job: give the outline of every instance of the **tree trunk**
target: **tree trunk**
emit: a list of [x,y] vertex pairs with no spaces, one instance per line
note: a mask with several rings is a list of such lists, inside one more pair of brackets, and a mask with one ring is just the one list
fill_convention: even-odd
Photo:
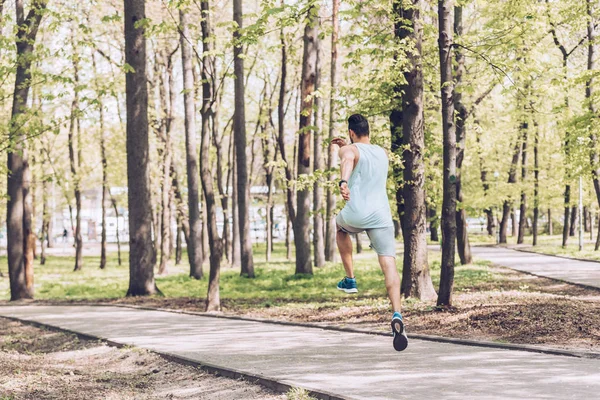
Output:
[[175,253],[175,262],[176,266],[181,264],[182,254],[182,238],[181,240],[182,232],[182,224],[180,220],[180,217],[178,217],[177,220],[176,242]]
[[234,146],[232,150],[234,154],[233,160],[232,183],[232,224],[233,222],[232,231],[232,258],[231,265],[235,268],[241,268],[242,261],[241,261],[240,238],[239,208],[238,195],[237,174],[237,170],[236,166],[237,162],[235,155],[236,150]]
[[[509,198],[503,201],[502,218],[500,222],[499,243],[506,244],[507,242],[508,218],[509,220],[511,213],[512,200],[509,195]],[[513,155],[509,172],[508,183],[512,184],[516,183],[517,178],[517,174],[518,162],[521,155],[521,148],[522,150],[521,141],[521,132],[516,140],[513,150]]]
[[404,180],[403,188],[396,188],[397,209],[400,220],[404,246],[401,292],[405,297],[414,297],[424,300],[434,299],[436,294],[431,280],[427,256],[425,195],[424,134],[423,93],[423,80],[421,48],[423,34],[421,14],[422,0],[413,0],[410,6],[398,0],[393,3],[394,13],[397,17],[395,25],[395,36],[398,40],[413,43],[416,51],[407,52],[409,67],[404,74],[405,82],[395,88],[395,104],[390,116],[392,143],[392,151],[402,157],[404,168],[401,175],[399,170],[394,171],[398,178]]
[[[241,259],[241,275],[251,278],[255,277],[252,250],[252,242],[250,234],[250,200],[248,182],[248,169],[246,153],[245,104],[244,66],[243,47],[241,44],[237,43],[234,47],[235,102],[235,107],[233,125],[234,137],[236,149],[237,165],[237,172],[239,227]],[[240,40],[240,31],[243,27],[242,6],[242,0],[233,0],[233,15],[237,28],[234,32],[234,42]]]
[[[282,27],[280,32],[281,50],[281,73],[278,103],[278,132],[277,141],[281,157],[285,164],[286,192],[286,200],[285,204],[286,212],[286,237],[285,242],[287,259],[291,260],[292,255],[291,242],[291,231],[296,215],[295,208],[293,202],[293,180],[295,175],[293,171],[292,164],[286,155],[285,140],[285,128],[284,124],[285,120],[285,99],[286,89],[287,67],[287,50],[284,32]],[[280,1],[283,8],[285,5],[283,0]]]
[[456,136],[454,118],[454,106],[453,102],[454,88],[452,69],[452,51],[453,41],[452,22],[453,0],[438,0],[439,29],[439,48],[441,79],[441,91],[443,134],[443,148],[444,158],[442,221],[442,259],[439,292],[437,302],[437,306],[452,306],[452,297],[454,278],[454,267],[456,236]]
[[[525,229],[527,222],[526,214],[527,208],[527,197],[524,187],[521,192],[520,207],[519,225],[518,229],[517,244],[524,244]],[[523,140],[522,142],[521,173],[521,180],[522,184],[525,184],[527,176],[527,153],[528,131],[528,123],[524,120],[519,127],[522,132],[522,136]]]
[[[466,146],[466,121],[468,117],[468,113],[466,108],[462,101],[462,77],[465,72],[465,58],[460,47],[455,49],[455,80],[457,89],[454,93],[454,107],[456,111],[456,143],[457,147],[456,152],[456,198],[458,209],[456,215],[457,239],[457,249],[461,264],[466,265],[472,263],[472,255],[468,236],[466,211],[463,204],[462,179],[462,174],[461,170]],[[462,14],[463,10],[459,5],[454,8],[454,32],[457,37],[461,36],[463,32]]]
[[[76,253],[75,254],[75,262],[74,271],[80,271],[83,266],[83,260],[82,253],[83,247],[81,229],[81,177],[78,172],[81,161],[80,157],[75,157],[75,138],[80,145],[80,141],[79,106],[79,69],[76,55],[73,56],[74,80],[74,96],[71,107],[70,125],[68,135],[68,142],[70,166],[71,175],[74,187],[74,192],[76,207],[75,233],[74,237]],[[77,52],[74,42],[73,35],[71,38],[73,46],[72,47],[74,54]],[[78,145],[78,155],[81,156],[81,149]]]
[[49,213],[47,179],[43,177],[42,184],[42,201],[43,205],[42,214],[42,223],[41,240],[41,244],[40,265],[45,265],[46,259],[46,248],[47,238],[50,234],[49,229],[49,222],[50,218]]
[[362,241],[360,235],[361,234],[354,234],[355,239],[356,243],[356,252],[357,254],[361,254],[363,251]]
[[548,217],[547,230],[548,235],[553,235],[553,230],[552,215],[550,207],[547,212]]
[[115,213],[116,223],[116,236],[118,252],[118,264],[120,267],[122,263],[121,258],[121,246],[119,234],[119,226],[118,222],[119,216],[117,205],[115,199],[111,197],[111,203]]
[[[337,118],[336,96],[337,92],[338,37],[339,33],[339,19],[338,15],[340,4],[340,0],[332,0],[332,21],[330,83],[329,136],[330,142],[335,136],[335,125]],[[325,260],[330,262],[334,261],[336,244],[335,242],[336,230],[334,211],[336,207],[336,197],[332,188],[328,186],[327,191],[325,224],[326,222],[325,243]],[[331,171],[336,167],[337,151],[337,146],[329,146],[327,167],[330,172],[329,181],[335,181],[335,176]]]
[[579,222],[579,217],[578,213],[577,206],[573,206],[571,209],[570,223],[569,228],[569,235],[570,237],[574,237],[576,233]]
[[199,202],[199,191],[200,183],[197,157],[195,111],[193,89],[195,86],[194,80],[191,47],[188,41],[189,37],[188,18],[186,13],[181,9],[179,15],[181,28],[180,43],[182,51],[182,59],[184,95],[186,162],[188,197],[189,241],[187,249],[190,268],[189,276],[195,279],[201,279],[203,276],[202,265],[203,260],[202,247],[202,226],[200,217]]
[[29,178],[30,176],[25,134],[20,128],[22,118],[27,109],[27,100],[31,83],[31,66],[35,40],[46,2],[42,0],[32,2],[32,8],[25,19],[23,0],[15,0],[17,32],[16,37],[17,61],[14,91],[9,130],[9,139],[12,145],[7,152],[7,167],[8,171],[7,184],[7,250],[11,300],[31,299],[34,295],[33,280],[33,250],[32,246],[35,242],[31,221],[31,215],[28,215]]
[[[600,207],[600,164],[598,152],[598,141],[597,134],[595,129],[590,129],[590,161],[592,173],[592,178],[597,201]],[[596,69],[595,64],[595,58],[596,48],[595,39],[596,35],[593,15],[593,4],[592,0],[586,0],[586,8],[588,17],[587,34],[588,43],[587,66],[587,71],[593,71]],[[586,90],[585,94],[588,104],[588,108],[592,116],[597,116],[597,108],[593,97],[595,92],[593,76],[590,74],[586,84]],[[600,229],[598,229],[598,240],[596,241],[595,250],[600,247]]]
[[564,195],[564,207],[563,230],[563,235],[562,246],[566,248],[570,231],[570,223],[571,219],[570,210],[570,185],[566,185]]
[[[315,90],[318,46],[318,20],[319,6],[312,4],[308,10],[303,40],[304,48],[302,62],[301,105],[301,111],[299,119],[299,138],[297,166],[299,180],[310,174],[311,142],[313,114],[313,99],[311,95]],[[296,217],[293,223],[294,233],[294,241],[296,253],[296,274],[313,274],[312,268],[310,238],[310,224],[309,220],[310,210],[309,188],[297,188]]]
[[[314,184],[313,191],[313,235],[314,257],[314,267],[321,267],[325,265],[324,228],[324,223],[322,210],[323,188],[321,179],[317,179]],[[313,172],[317,175],[321,172],[323,167],[322,162],[323,157],[322,153],[323,143],[323,109],[320,97],[317,97],[314,102],[314,125],[317,129],[314,133],[314,151]],[[321,86],[321,64],[320,66],[321,53],[318,36],[316,39],[317,53],[316,67],[315,90],[319,90]]]
[[536,246],[538,243],[538,234],[539,212],[539,128],[537,122],[534,121],[534,129],[535,127],[534,136],[534,193],[533,228],[533,246]]
[[203,57],[201,70],[202,84],[202,105],[201,152],[200,156],[201,178],[205,202],[205,216],[208,232],[210,255],[210,267],[208,289],[206,304],[206,311],[220,311],[220,295],[219,291],[220,269],[223,242],[219,236],[216,217],[217,213],[209,151],[210,141],[210,118],[213,117],[211,108],[214,101],[214,77],[209,76],[209,68],[215,64],[210,54],[212,45],[212,28],[210,18],[211,14],[209,0],[205,0],[201,4],[203,18],[201,22],[203,49]]
[[124,4],[125,36],[125,61],[135,72],[126,72],[126,94],[127,116],[126,140],[127,156],[128,192],[130,249],[129,256],[130,280],[127,296],[151,295],[159,292],[154,279],[154,267],[155,251],[151,236],[152,224],[152,211],[149,184],[148,97],[146,67],[146,48],[145,25],[137,23],[146,19],[144,0],[126,0]]
[[433,242],[439,242],[439,236],[438,231],[439,223],[437,215],[437,210],[433,207],[429,209],[429,218],[430,236],[430,240]]

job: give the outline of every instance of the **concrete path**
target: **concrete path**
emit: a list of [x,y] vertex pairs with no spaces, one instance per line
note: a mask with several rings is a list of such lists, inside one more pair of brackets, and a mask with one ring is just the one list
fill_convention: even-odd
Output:
[[596,399],[600,391],[600,360],[548,355],[519,351],[494,349],[412,340],[407,350],[401,353],[393,351],[391,338],[357,333],[337,332],[314,328],[287,326],[255,322],[116,307],[84,306],[0,306],[0,315],[41,323],[107,339],[121,344],[137,346],[255,375],[259,375],[287,384],[332,394],[349,399],[496,399],[517,398],[540,399]]
[[538,254],[498,247],[472,247],[473,255],[481,259],[490,261],[496,264],[517,270],[551,278],[593,287],[600,288],[600,263],[575,260],[559,257]]

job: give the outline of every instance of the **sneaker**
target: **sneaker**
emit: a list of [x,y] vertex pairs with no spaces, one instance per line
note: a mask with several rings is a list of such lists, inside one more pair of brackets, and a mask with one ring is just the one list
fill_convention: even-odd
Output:
[[356,293],[358,292],[357,288],[356,279],[355,278],[351,278],[345,277],[337,284],[337,289],[343,291],[347,293]]
[[408,341],[402,316],[399,312],[394,312],[391,323],[393,335],[393,346],[396,351],[402,351],[406,349],[408,345]]

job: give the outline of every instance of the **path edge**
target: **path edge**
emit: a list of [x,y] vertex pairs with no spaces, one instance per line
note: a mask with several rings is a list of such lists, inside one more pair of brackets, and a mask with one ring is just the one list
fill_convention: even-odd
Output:
[[[256,384],[285,395],[290,389],[299,388],[306,390],[310,396],[314,397],[321,400],[352,400],[352,397],[343,397],[320,389],[316,389],[305,385],[298,386],[284,380],[279,380],[259,374],[254,374],[245,372],[232,368],[226,368],[210,363],[202,362],[183,356],[138,346],[133,346],[91,334],[87,334],[64,328],[47,323],[10,316],[1,315],[0,318],[4,318],[10,320],[33,326],[71,334],[83,339],[100,341],[112,347],[120,348],[133,347],[144,349],[161,357],[168,361],[177,363],[182,365],[195,367],[218,377],[221,376],[236,380],[242,379],[252,384]],[[100,304],[87,304],[97,306],[109,306]],[[165,310],[151,309],[157,311],[167,311]]]

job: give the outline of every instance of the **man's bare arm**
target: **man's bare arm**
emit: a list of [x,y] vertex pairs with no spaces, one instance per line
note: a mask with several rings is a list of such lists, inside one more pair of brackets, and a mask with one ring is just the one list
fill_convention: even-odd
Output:
[[[339,153],[340,161],[340,170],[341,180],[349,181],[351,175],[354,168],[356,155],[353,149],[349,146],[345,146],[340,149]],[[343,183],[340,188],[341,196],[346,200],[350,200],[350,190],[347,184]]]

